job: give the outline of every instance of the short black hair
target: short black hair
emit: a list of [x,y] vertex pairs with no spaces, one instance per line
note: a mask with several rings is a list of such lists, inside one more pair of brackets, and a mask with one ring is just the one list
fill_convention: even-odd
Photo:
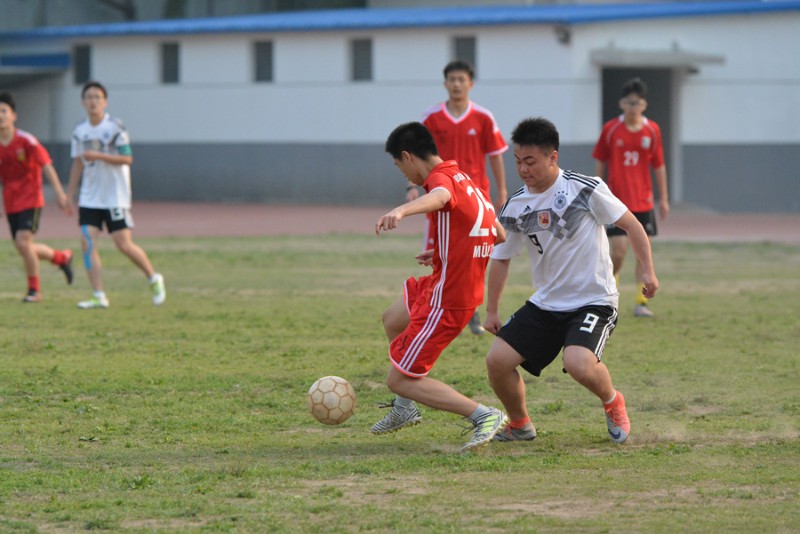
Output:
[[12,111],[16,111],[16,105],[14,97],[11,93],[7,91],[0,93],[0,103],[4,103],[10,107]]
[[474,79],[474,69],[471,63],[465,60],[458,59],[450,62],[446,65],[443,72],[444,74],[444,78],[447,79],[448,73],[455,71],[463,71],[467,73],[470,79]]
[[411,122],[402,124],[393,130],[387,139],[385,146],[385,151],[391,155],[395,160],[401,159],[401,153],[405,151],[427,161],[429,156],[434,156],[438,155],[438,150],[432,135],[426,127],[420,122]]
[[81,98],[83,98],[88,90],[92,88],[96,88],[100,90],[103,94],[103,95],[106,100],[108,96],[106,88],[98,81],[89,81],[85,83],[82,89]]
[[512,133],[511,139],[514,144],[521,146],[536,146],[542,149],[548,149],[558,151],[560,143],[558,130],[550,120],[541,117],[523,119],[515,128]]
[[622,88],[622,99],[632,94],[636,95],[645,100],[647,96],[647,86],[639,77],[632,79],[625,83]]

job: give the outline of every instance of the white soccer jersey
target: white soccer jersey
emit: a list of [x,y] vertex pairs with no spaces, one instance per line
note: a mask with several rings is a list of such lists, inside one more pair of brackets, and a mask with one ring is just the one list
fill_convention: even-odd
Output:
[[491,259],[509,259],[522,253],[523,244],[527,247],[531,265],[533,286],[537,289],[529,300],[539,308],[550,311],[570,311],[587,305],[607,305],[617,308],[618,294],[614,278],[605,226],[618,220],[628,209],[615,197],[601,179],[561,170],[555,183],[544,193],[532,194],[525,185],[510,197],[500,212],[499,218],[507,232],[507,240],[494,248]]
[[[79,206],[83,207],[104,209],[119,208],[129,209],[131,205],[130,165],[115,165],[100,161],[85,161],[79,197]],[[87,119],[78,124],[73,131],[71,146],[71,158],[80,157],[85,150],[92,150],[108,154],[120,154],[120,148],[129,153],[130,140],[127,131],[121,121],[106,114],[102,121],[94,127]]]

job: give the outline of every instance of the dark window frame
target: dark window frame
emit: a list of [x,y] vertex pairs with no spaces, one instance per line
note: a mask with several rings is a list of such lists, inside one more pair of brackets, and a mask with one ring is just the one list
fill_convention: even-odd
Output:
[[253,71],[254,81],[258,83],[269,83],[274,82],[274,43],[270,40],[262,40],[253,42]]
[[180,44],[176,42],[165,42],[161,44],[161,84],[176,84],[180,83]]
[[374,76],[373,69],[374,62],[373,57],[373,38],[358,38],[350,41],[351,68],[350,79],[355,82],[363,82],[372,81]]

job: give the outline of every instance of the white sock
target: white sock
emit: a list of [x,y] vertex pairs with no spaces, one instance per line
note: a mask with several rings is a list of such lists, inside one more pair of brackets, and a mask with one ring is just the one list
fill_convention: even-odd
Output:
[[396,396],[394,404],[398,407],[403,408],[407,408],[411,406],[413,402],[413,400],[405,398],[398,396]]
[[105,299],[106,297],[106,295],[104,291],[95,291],[94,293],[94,297],[100,299]]
[[479,404],[475,411],[467,418],[474,423],[478,421],[484,416],[491,412],[490,408],[487,407],[481,404]]

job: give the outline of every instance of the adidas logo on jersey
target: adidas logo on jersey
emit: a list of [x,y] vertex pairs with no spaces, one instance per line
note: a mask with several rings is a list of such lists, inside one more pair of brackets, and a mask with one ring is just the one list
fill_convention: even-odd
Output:
[[471,128],[468,132],[468,135],[472,136],[476,136],[477,134],[477,130],[476,132],[475,128]]

